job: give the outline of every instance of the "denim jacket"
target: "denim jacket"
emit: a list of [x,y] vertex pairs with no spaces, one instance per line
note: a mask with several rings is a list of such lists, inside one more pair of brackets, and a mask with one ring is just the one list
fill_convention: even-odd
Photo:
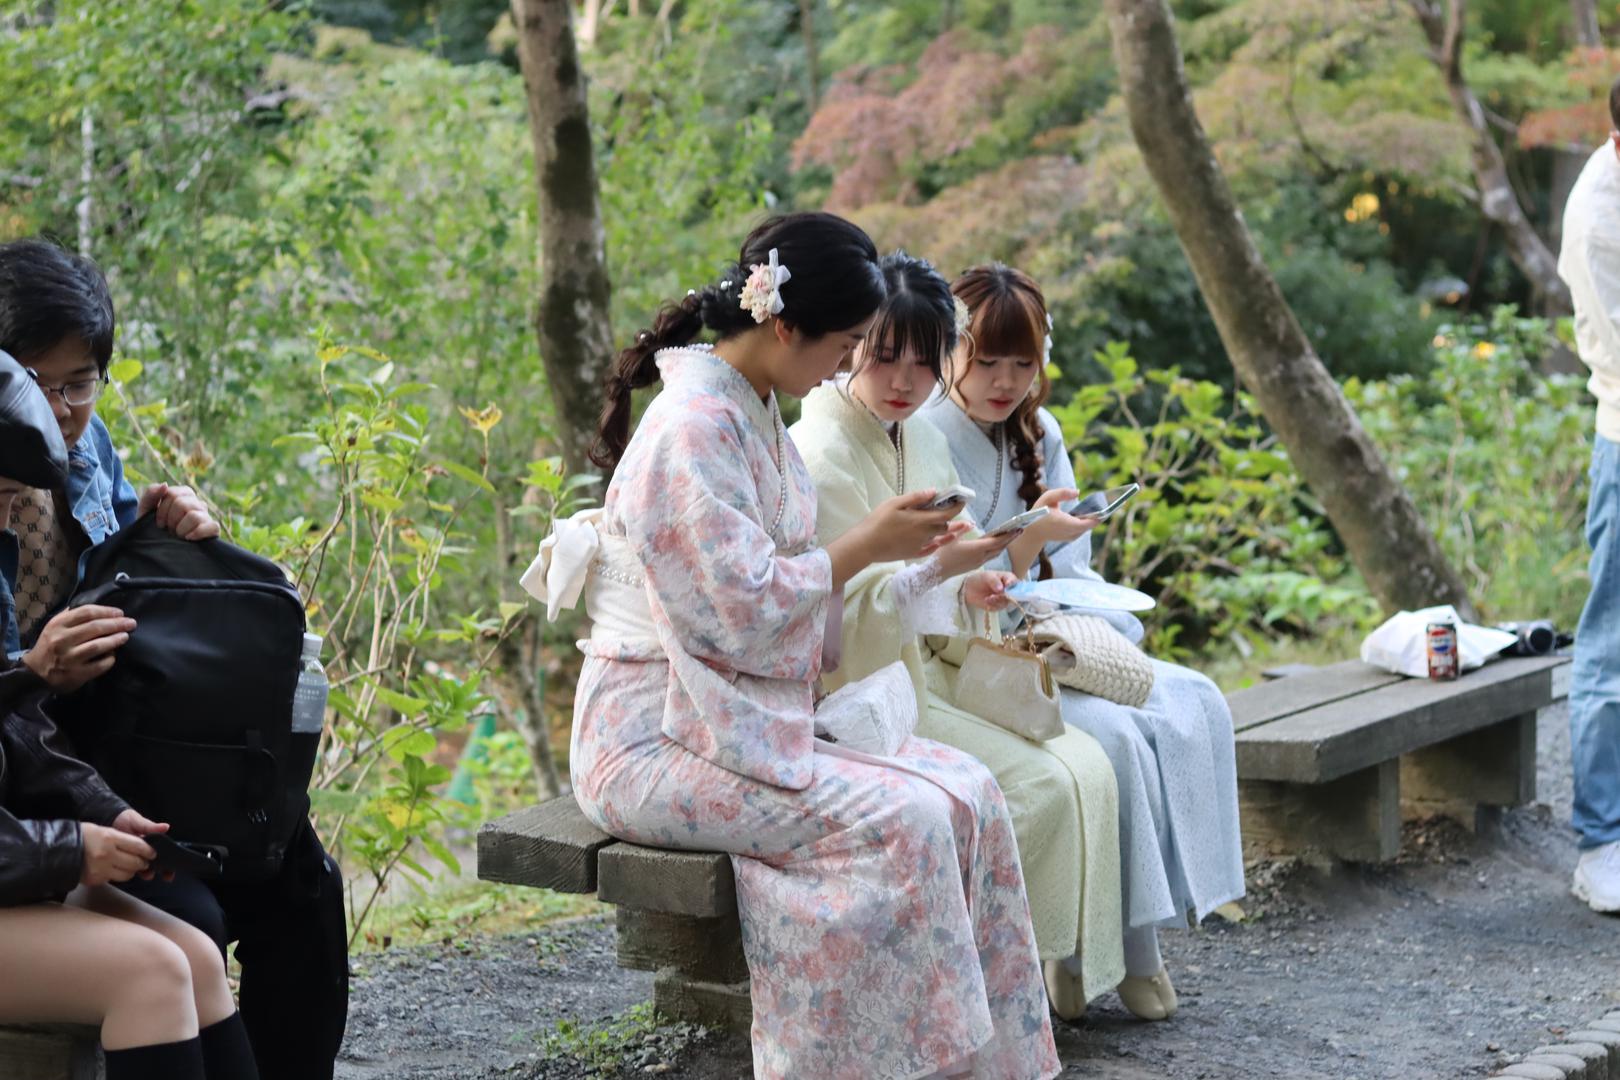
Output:
[[[89,550],[134,521],[138,505],[138,495],[127,480],[107,428],[99,416],[93,416],[85,432],[69,453],[69,472],[66,494],[71,513],[88,538],[89,544],[79,561],[76,581],[82,578]],[[22,651],[14,599],[19,559],[18,538],[10,531],[0,532],[0,578],[4,579],[4,588],[0,590],[0,641],[6,657],[15,659]]]

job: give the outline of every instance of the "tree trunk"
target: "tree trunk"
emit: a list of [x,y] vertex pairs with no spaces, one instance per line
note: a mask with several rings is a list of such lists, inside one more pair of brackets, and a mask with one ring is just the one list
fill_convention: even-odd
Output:
[[610,289],[587,104],[586,83],[575,42],[571,0],[511,0],[518,37],[518,56],[526,87],[538,187],[540,283],[535,319],[539,349],[553,401],[564,459],[572,472],[589,471],[588,451],[601,408],[604,381],[612,356]]
[[820,83],[819,78],[819,51],[814,26],[814,12],[816,0],[798,0],[800,29],[806,52],[809,97],[808,102],[809,112],[814,113],[819,106]]
[[1571,0],[1571,8],[1577,45],[1588,48],[1601,48],[1603,44],[1595,0]]
[[[537,618],[531,610],[522,615],[523,625],[519,633],[507,635],[500,643],[498,654],[503,673],[518,686],[521,706],[513,724],[525,738],[540,799],[550,799],[561,793],[561,786],[544,705],[544,660]],[[498,593],[501,602],[528,603],[527,597],[519,593],[515,585],[519,572],[515,557],[509,508],[498,494],[493,500],[495,505],[496,562],[499,580]]]
[[1569,290],[1557,273],[1557,258],[1537,233],[1521,205],[1509,179],[1503,157],[1491,131],[1484,110],[1462,76],[1461,51],[1464,29],[1464,0],[1448,0],[1446,13],[1429,0],[1409,0],[1433,48],[1433,59],[1442,72],[1455,109],[1472,135],[1472,158],[1481,211],[1490,220],[1504,227],[1510,256],[1553,314],[1567,314],[1573,311]]
[[1194,109],[1167,0],[1105,0],[1119,75],[1133,135],[1165,205],[1236,372],[1285,446],[1296,468],[1322,504],[1373,594],[1389,610],[1449,602],[1471,613],[1465,589],[1411,499],[1371,441],[1335,381],[1319,360],[1254,244]]

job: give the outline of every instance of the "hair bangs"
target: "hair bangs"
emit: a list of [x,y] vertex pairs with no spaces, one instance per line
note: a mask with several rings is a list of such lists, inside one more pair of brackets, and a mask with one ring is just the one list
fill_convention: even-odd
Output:
[[938,379],[943,379],[943,361],[955,345],[954,325],[942,320],[932,304],[912,291],[893,295],[879,313],[878,319],[866,335],[864,353],[870,362],[892,362],[911,354]]
[[1032,297],[1019,290],[1010,290],[996,295],[990,295],[974,308],[970,331],[974,356],[991,357],[1008,356],[1039,360],[1043,357],[1046,331],[1044,315]]

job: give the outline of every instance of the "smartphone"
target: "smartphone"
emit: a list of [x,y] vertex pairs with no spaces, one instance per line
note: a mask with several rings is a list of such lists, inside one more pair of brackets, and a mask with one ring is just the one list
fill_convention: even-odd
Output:
[[1126,502],[1140,491],[1140,484],[1131,483],[1126,485],[1092,493],[1074,503],[1066,512],[1075,517],[1094,517],[1100,520],[1106,520],[1122,507]]
[[223,851],[215,846],[196,844],[176,840],[166,834],[150,833],[141,838],[154,849],[156,857],[150,864],[151,869],[158,872],[184,872],[203,878],[212,878],[221,876]]
[[999,525],[987,531],[986,536],[995,536],[1024,529],[1048,515],[1051,510],[1047,507],[1037,507],[1008,519]]
[[976,493],[973,489],[958,484],[946,488],[938,492],[933,500],[923,506],[923,510],[939,510],[954,506],[959,507],[965,505],[975,497]]

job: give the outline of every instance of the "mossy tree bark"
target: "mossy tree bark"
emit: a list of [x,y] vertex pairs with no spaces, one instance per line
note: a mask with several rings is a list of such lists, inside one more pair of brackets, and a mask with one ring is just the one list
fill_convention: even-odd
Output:
[[1339,387],[1319,359],[1256,248],[1193,107],[1172,16],[1165,0],[1105,0],[1121,86],[1135,140],[1154,180],[1239,379],[1252,392],[1264,416],[1283,441],[1296,468],[1322,504],[1375,597],[1389,610],[1448,602],[1471,614],[1465,589],[1412,500],[1372,442]]
[[550,388],[563,455],[571,472],[589,471],[588,451],[601,408],[605,375],[613,357],[610,310],[611,292],[587,104],[586,79],[580,63],[570,0],[510,0],[518,35],[518,56],[526,88],[538,190],[540,284],[534,318],[540,352]]

